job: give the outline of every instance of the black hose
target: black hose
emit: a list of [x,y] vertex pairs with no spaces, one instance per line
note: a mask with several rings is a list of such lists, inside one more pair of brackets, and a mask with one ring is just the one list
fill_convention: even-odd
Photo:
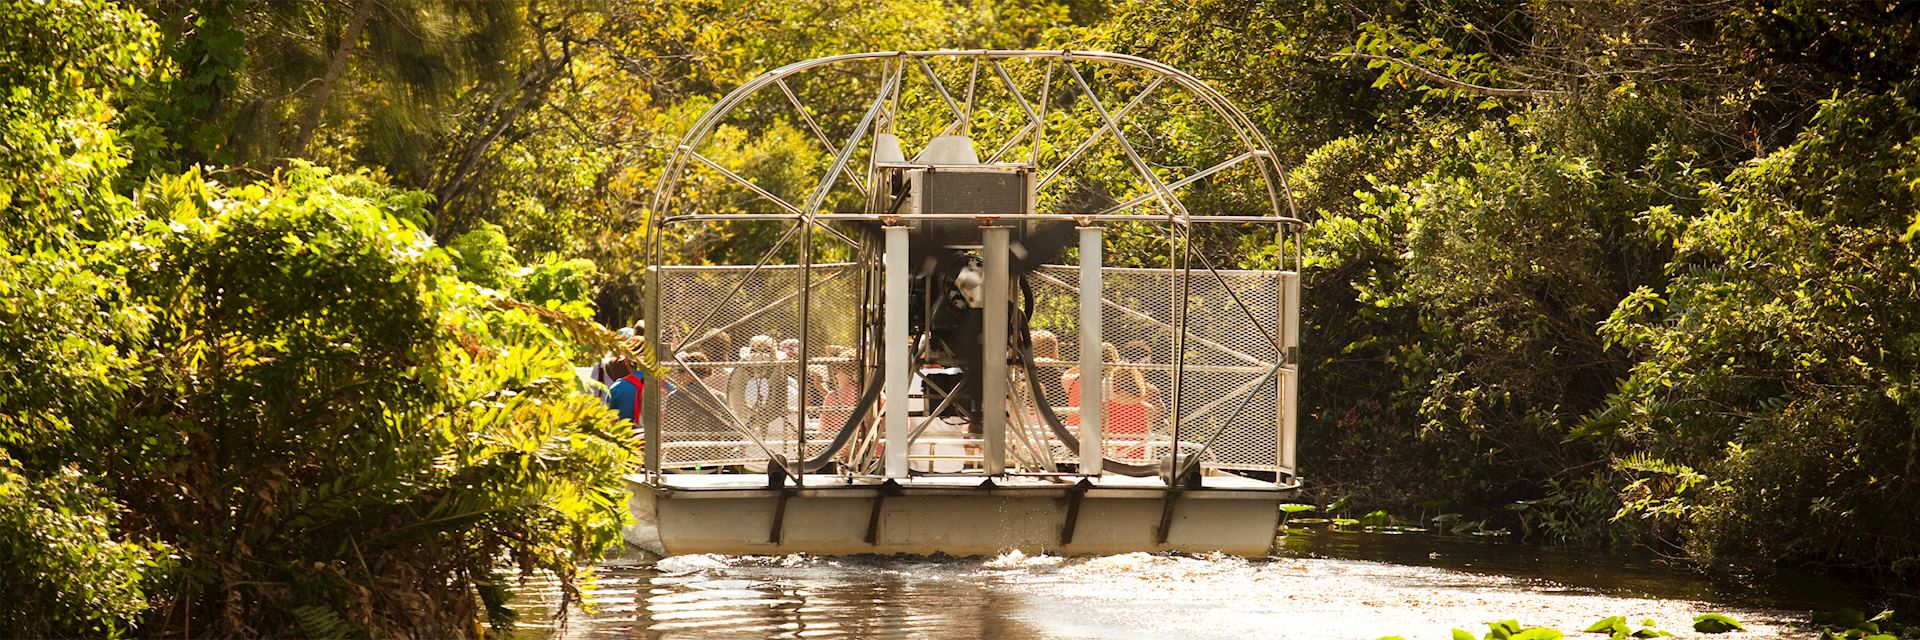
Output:
[[[1053,410],[1035,374],[1037,369],[1031,351],[1031,337],[1030,314],[1033,303],[1033,294],[1029,281],[1023,276],[1020,281],[1026,308],[1020,310],[1021,331],[1017,332],[1018,352],[1026,372],[1025,378],[1036,408],[1056,438],[1062,445],[1076,456],[1080,453],[1080,440],[1066,428]],[[1103,470],[1131,477],[1150,477],[1159,475],[1158,467],[1127,464],[1103,456]]]
[[869,380],[853,412],[828,446],[827,450],[812,458],[805,459],[801,466],[801,473],[811,473],[829,464],[831,460],[846,444],[851,438],[855,429],[865,418],[869,409],[876,401],[882,388],[885,375],[873,377]]
[[[853,411],[829,445],[826,451],[817,456],[803,460],[800,473],[811,473],[829,464],[832,458],[850,441],[856,427],[863,421],[878,398],[884,384],[884,348],[875,351],[875,358],[879,361],[882,374],[869,379]],[[879,339],[880,331],[870,332],[870,343],[884,346],[884,341]],[[916,363],[917,359],[910,353],[908,362]]]

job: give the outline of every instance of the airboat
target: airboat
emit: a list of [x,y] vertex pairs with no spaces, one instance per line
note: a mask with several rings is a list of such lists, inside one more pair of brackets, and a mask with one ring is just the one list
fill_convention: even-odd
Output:
[[[648,265],[643,282],[649,367],[665,375],[643,391],[644,472],[630,476],[631,544],[663,554],[1105,554],[1151,550],[1265,556],[1274,542],[1279,504],[1300,487],[1295,463],[1299,280],[1298,227],[1282,168],[1246,114],[1207,84],[1171,66],[1128,55],[1087,51],[940,50],[858,53],[802,61],[761,74],[716,102],[692,125],[663,169],[647,217]],[[757,239],[758,255],[730,255],[738,239]],[[1228,268],[1258,259],[1271,269]]]

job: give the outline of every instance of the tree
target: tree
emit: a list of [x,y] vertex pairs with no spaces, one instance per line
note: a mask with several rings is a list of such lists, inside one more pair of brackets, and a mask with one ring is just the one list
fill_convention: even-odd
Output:
[[1703,185],[1708,208],[1696,219],[1654,210],[1648,222],[1673,242],[1672,281],[1664,291],[1645,287],[1626,300],[1602,329],[1608,339],[1631,348],[1640,360],[1608,409],[1589,428],[1618,438],[1640,454],[1621,463],[1633,478],[1624,515],[1644,516],[1665,531],[1683,534],[1688,548],[1703,557],[1730,561],[1769,558],[1909,576],[1920,569],[1920,545],[1908,535],[1920,524],[1911,510],[1888,507],[1920,499],[1920,432],[1913,409],[1920,356],[1920,294],[1913,286],[1920,264],[1910,229],[1920,204],[1920,85],[1909,81],[1885,92],[1851,91],[1825,102],[1794,144],[1744,166],[1723,182]]

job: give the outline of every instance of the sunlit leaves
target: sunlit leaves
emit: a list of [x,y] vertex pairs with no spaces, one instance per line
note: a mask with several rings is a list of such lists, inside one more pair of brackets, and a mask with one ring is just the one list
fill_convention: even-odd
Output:
[[1911,427],[1920,297],[1910,284],[1916,276],[1915,250],[1905,234],[1919,205],[1904,151],[1920,138],[1920,113],[1911,84],[1886,94],[1847,93],[1827,102],[1795,144],[1743,166],[1725,181],[1706,185],[1707,212],[1693,220],[1666,220],[1675,256],[1666,270],[1675,277],[1663,295],[1647,289],[1625,300],[1601,329],[1616,344],[1630,346],[1643,359],[1594,426],[1623,434],[1667,459],[1695,466],[1702,475],[1675,487],[1649,476],[1627,486],[1629,513],[1692,532],[1698,553],[1770,557],[1801,552],[1834,563],[1887,566],[1920,550],[1847,543],[1868,530],[1906,530],[1913,520],[1882,509],[1888,497],[1916,491],[1912,477],[1887,483],[1880,470],[1903,465]]

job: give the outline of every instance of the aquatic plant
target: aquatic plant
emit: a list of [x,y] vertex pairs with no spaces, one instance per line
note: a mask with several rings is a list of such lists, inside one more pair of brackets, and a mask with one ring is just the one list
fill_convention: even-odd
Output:
[[1286,503],[1279,506],[1282,516],[1279,526],[1284,529],[1294,514],[1308,512],[1315,510],[1315,507],[1311,505],[1292,503]]
[[1561,631],[1546,627],[1524,627],[1515,619],[1487,623],[1489,627],[1488,633],[1477,639],[1468,631],[1457,629],[1452,630],[1452,640],[1561,640],[1565,636]]
[[1706,613],[1696,617],[1693,624],[1694,630],[1704,633],[1716,634],[1744,629],[1741,625],[1732,618],[1723,614],[1713,613]]
[[1893,623],[1894,611],[1884,610],[1869,619],[1858,609],[1844,608],[1834,612],[1812,615],[1812,622],[1821,628],[1820,640],[1896,640],[1901,636],[1912,637],[1918,629]]
[[1642,620],[1643,627],[1636,630],[1627,624],[1625,616],[1612,616],[1598,621],[1587,627],[1582,631],[1588,633],[1606,633],[1613,640],[1623,640],[1627,638],[1652,638],[1674,635],[1668,632],[1654,628],[1655,621],[1651,619]]

